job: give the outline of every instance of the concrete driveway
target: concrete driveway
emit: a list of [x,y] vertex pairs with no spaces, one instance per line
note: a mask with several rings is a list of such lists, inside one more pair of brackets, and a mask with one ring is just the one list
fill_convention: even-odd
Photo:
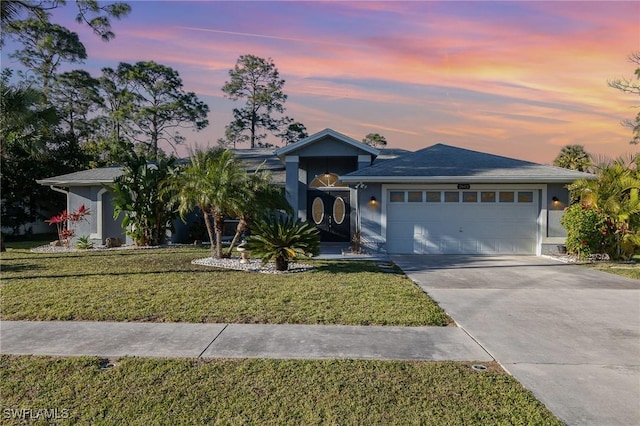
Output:
[[392,256],[392,260],[399,266],[450,314],[458,324],[492,355],[515,377],[563,421],[570,425],[640,425],[640,281],[624,278],[574,265],[567,265],[548,258],[528,256]]

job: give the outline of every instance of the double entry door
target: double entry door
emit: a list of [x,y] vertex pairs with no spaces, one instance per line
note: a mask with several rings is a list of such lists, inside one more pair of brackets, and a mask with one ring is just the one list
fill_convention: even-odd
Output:
[[321,241],[332,242],[339,242],[350,241],[350,212],[351,210],[349,200],[350,194],[348,190],[309,190],[307,196],[307,220],[315,224],[320,232],[320,237]]

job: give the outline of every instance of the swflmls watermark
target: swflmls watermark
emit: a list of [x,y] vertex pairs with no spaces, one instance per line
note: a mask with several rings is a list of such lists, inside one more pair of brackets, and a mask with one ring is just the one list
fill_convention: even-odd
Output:
[[43,419],[50,420],[68,419],[70,416],[70,410],[65,408],[61,409],[57,408],[22,408],[18,409],[10,408],[6,408],[2,410],[2,418],[6,420],[12,419],[31,420]]

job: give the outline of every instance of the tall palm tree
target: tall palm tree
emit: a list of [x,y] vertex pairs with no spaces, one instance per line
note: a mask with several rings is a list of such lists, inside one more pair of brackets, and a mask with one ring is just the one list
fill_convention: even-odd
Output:
[[222,258],[222,240],[225,218],[229,212],[236,211],[237,207],[241,202],[247,176],[246,172],[230,150],[213,149],[206,151],[196,150],[191,156],[190,164],[186,166],[179,180],[172,183],[177,189],[177,196],[178,210],[182,218],[195,207],[201,210],[204,216],[205,223],[211,243],[211,256],[215,258]]
[[556,166],[568,169],[580,171],[587,171],[592,164],[589,153],[587,153],[582,145],[575,144],[573,145],[568,145],[563,147],[558,155],[555,159],[553,164]]

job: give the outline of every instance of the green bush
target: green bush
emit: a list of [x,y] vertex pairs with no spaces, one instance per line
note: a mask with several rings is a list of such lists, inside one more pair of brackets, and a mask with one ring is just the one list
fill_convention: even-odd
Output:
[[290,217],[277,217],[271,216],[254,224],[252,234],[247,240],[246,249],[250,251],[251,255],[260,258],[264,264],[271,260],[275,260],[276,270],[281,271],[287,270],[289,263],[299,257],[310,257],[319,254],[319,232],[313,224],[296,220]]
[[593,254],[602,252],[606,234],[605,219],[603,215],[595,209],[582,206],[581,204],[575,204],[565,210],[565,214],[561,217],[561,224],[567,231],[566,245],[568,253],[577,255],[581,258],[586,258]]

